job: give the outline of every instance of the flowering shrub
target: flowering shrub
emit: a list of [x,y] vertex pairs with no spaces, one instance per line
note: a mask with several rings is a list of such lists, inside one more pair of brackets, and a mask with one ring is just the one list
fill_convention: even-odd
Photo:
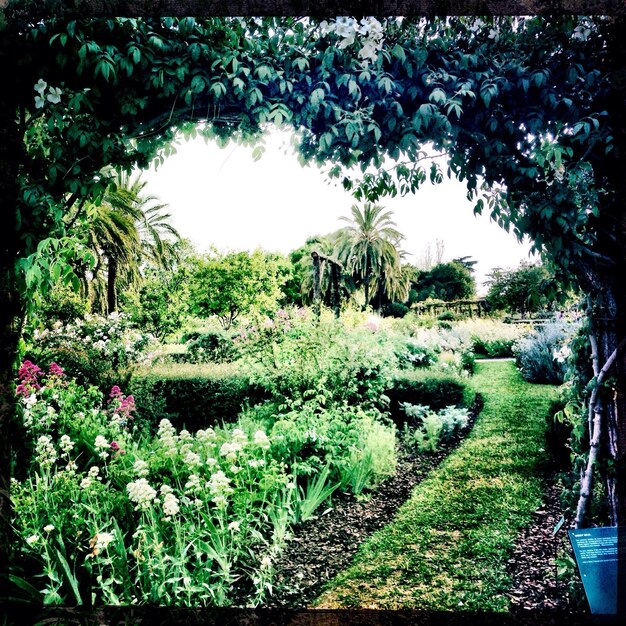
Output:
[[385,331],[379,331],[368,322],[361,327],[349,328],[340,321],[328,316],[320,322],[299,309],[291,311],[279,310],[273,319],[268,318],[243,327],[236,339],[244,360],[244,366],[251,379],[270,391],[279,401],[296,406],[309,399],[315,399],[319,404],[329,406],[346,402],[377,404],[388,386],[397,363],[392,342]]
[[30,359],[41,364],[56,362],[71,376],[83,383],[94,384],[104,391],[110,389],[113,384],[129,382],[131,366],[149,362],[150,358],[149,350],[154,346],[154,337],[137,329],[125,314],[113,313],[107,317],[88,315],[84,319],[65,324],[58,322],[51,328],[34,332],[34,339],[27,352]]
[[[51,363],[46,372],[27,359],[19,369],[16,393],[22,412],[22,424],[25,432],[26,450],[37,457],[39,445],[53,437],[59,441],[63,450],[67,446],[62,442],[72,440],[76,448],[75,452],[84,465],[92,456],[102,454],[98,444],[106,437],[108,442],[105,447],[113,446],[112,453],[121,450],[120,442],[128,438],[128,430],[134,419],[134,401],[132,396],[125,396],[117,385],[112,388],[108,403],[103,401],[102,395],[96,387],[84,387],[68,377],[62,368],[55,362]],[[28,469],[27,459],[21,459],[20,468],[23,473]]]
[[531,382],[540,383],[559,384],[563,383],[567,367],[566,358],[569,353],[568,343],[575,332],[578,325],[566,322],[556,322],[540,326],[536,331],[516,342],[514,346],[514,352],[517,366],[525,379]]
[[[312,408],[302,419],[295,411],[269,431],[248,416],[236,427],[199,429],[196,433],[177,429],[166,419],[161,420],[156,437],[136,436],[129,427],[133,423],[134,401],[115,385],[105,397],[93,387],[86,389],[67,377],[56,364],[45,372],[30,361],[20,368],[19,399],[25,414],[25,430],[32,443],[32,458],[27,475],[12,477],[13,523],[19,541],[14,546],[13,562],[22,568],[13,580],[23,579],[44,603],[138,604],[143,603],[226,606],[235,602],[258,605],[271,590],[274,562],[294,523],[310,516],[340,483],[356,494],[395,470],[395,430],[380,423],[376,414],[346,407],[330,412]],[[319,471],[324,461],[333,473]],[[316,492],[308,487],[310,479],[320,488]]]

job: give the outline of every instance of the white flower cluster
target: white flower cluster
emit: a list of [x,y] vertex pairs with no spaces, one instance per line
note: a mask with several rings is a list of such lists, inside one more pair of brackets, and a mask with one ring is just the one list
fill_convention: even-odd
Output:
[[563,363],[571,356],[572,352],[569,346],[565,345],[558,349],[553,350],[553,359],[560,363]]
[[59,446],[63,453],[68,456],[74,447],[74,443],[68,435],[65,434],[60,437]]
[[253,442],[257,445],[264,449],[270,448],[270,441],[265,432],[261,430],[259,430],[254,433],[253,438]]
[[228,504],[227,497],[235,491],[230,486],[230,480],[221,469],[212,475],[206,486],[209,490],[212,497],[212,500],[218,508],[225,509]]
[[[62,92],[60,88],[49,87],[47,83],[43,79],[39,79],[39,81],[35,84],[34,89],[38,94],[35,98],[35,107],[39,109],[44,107],[46,101],[55,104],[60,102]],[[45,92],[47,88],[48,92],[46,96]]]
[[164,520],[171,520],[179,511],[179,500],[174,494],[172,488],[168,485],[163,484],[160,489],[160,493],[163,498],[162,506],[165,516]]
[[364,66],[376,61],[383,44],[383,27],[379,20],[374,17],[365,17],[358,21],[354,17],[337,17],[333,22],[323,21],[320,24],[322,34],[334,33],[342,39],[337,46],[342,49],[352,45],[358,40],[360,47],[358,54],[361,59]]
[[142,477],[146,477],[149,473],[149,467],[147,463],[141,459],[137,459],[133,465],[133,470],[137,476]]
[[198,493],[201,489],[201,485],[199,477],[195,474],[191,474],[185,484],[184,489],[186,494],[194,494]]
[[232,463],[236,461],[238,452],[242,451],[242,445],[235,441],[230,442],[226,442],[221,446],[220,451],[220,455],[226,458],[226,460]]
[[153,489],[145,478],[141,478],[133,482],[132,482],[127,485],[127,490],[130,500],[136,504],[135,510],[145,510],[149,509],[153,500],[155,499],[157,492]]
[[201,457],[196,453],[190,450],[185,454],[183,459],[184,463],[189,466],[196,467],[201,465],[202,463]]
[[114,539],[114,534],[107,532],[101,532],[96,534],[94,538],[95,542],[95,550],[98,552],[105,550]]
[[51,466],[57,459],[57,453],[51,438],[47,435],[41,435],[38,439],[36,445],[36,452],[39,463],[43,466]]
[[171,423],[168,419],[162,419],[159,424],[158,435],[160,442],[166,456],[175,456],[178,452],[176,431]]
[[94,480],[102,481],[102,478],[99,473],[99,468],[96,466],[92,466],[89,470],[87,476],[82,480],[80,484],[81,488],[85,489],[89,488],[92,484]]
[[205,429],[201,429],[196,432],[196,438],[198,442],[205,444],[209,444],[209,445],[214,443],[216,439],[216,434],[213,428],[209,428]]
[[94,445],[99,457],[102,459],[106,459],[109,455],[107,451],[110,447],[110,445],[107,441],[105,437],[101,435],[97,435],[95,440]]

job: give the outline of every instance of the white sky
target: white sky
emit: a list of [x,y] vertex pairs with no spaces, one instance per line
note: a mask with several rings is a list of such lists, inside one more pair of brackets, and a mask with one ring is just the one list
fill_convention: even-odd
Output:
[[[252,160],[252,148],[231,144],[222,150],[210,141],[208,145],[200,138],[179,144],[176,155],[169,156],[161,167],[143,173],[142,179],[147,181],[146,191],[168,205],[173,225],[202,252],[213,244],[220,250],[252,250],[258,247],[285,254],[302,245],[309,236],[329,233],[344,225],[339,216],[349,216],[354,198],[339,185],[330,185],[316,166],[302,167],[293,153],[286,133],[275,131],[266,137],[266,151],[258,162]],[[429,243],[434,250],[435,239],[444,241],[444,262],[467,255],[479,262],[475,267],[479,293],[486,275],[495,267],[513,267],[528,259],[529,243],[519,244],[513,234],[507,233],[485,215],[475,218],[463,184],[446,178],[441,185],[426,184],[413,196],[381,199],[380,204],[391,210],[399,231],[405,235],[402,248],[409,253],[409,262],[417,262]]]

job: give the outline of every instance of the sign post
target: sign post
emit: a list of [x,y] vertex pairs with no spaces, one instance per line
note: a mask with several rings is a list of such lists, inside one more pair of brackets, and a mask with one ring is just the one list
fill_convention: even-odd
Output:
[[595,528],[569,530],[568,532],[591,612],[600,615],[626,615],[626,527],[599,527]]

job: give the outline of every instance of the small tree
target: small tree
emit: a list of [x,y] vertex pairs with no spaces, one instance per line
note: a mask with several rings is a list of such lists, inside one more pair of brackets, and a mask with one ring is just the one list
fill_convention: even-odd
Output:
[[252,253],[244,251],[221,254],[214,251],[208,255],[195,259],[190,282],[190,311],[200,317],[209,317],[215,315],[224,329],[229,329],[237,318],[254,310],[264,314],[276,310],[281,294],[280,288],[285,279],[284,264],[278,256],[258,250]]
[[431,298],[450,301],[472,297],[475,293],[475,281],[470,270],[464,264],[454,261],[449,263],[440,263],[427,272],[418,272],[414,287],[417,292],[417,301],[422,301]]
[[543,265],[523,262],[517,268],[505,270],[500,268],[494,269],[488,276],[489,290],[487,296],[487,302],[492,309],[506,311],[510,313],[519,313],[523,316],[528,313],[535,313],[547,310],[551,307],[558,285],[553,275]]

